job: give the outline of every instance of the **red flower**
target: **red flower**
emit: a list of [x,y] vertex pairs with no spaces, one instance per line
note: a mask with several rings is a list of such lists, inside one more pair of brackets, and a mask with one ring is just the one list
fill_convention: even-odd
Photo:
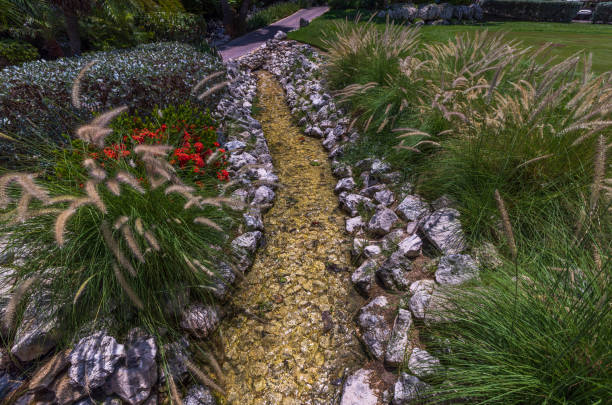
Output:
[[204,160],[198,155],[197,154],[195,159],[193,159],[197,167],[203,167],[205,164]]
[[220,147],[220,144],[218,142],[214,142],[213,146],[214,145],[216,147]]
[[225,181],[229,180],[229,174],[226,169],[222,169],[221,171],[217,173],[218,180]]
[[199,173],[200,171],[199,167],[194,167],[193,171],[196,173]]
[[116,151],[112,149],[107,147],[108,148],[104,148],[103,153],[110,159],[115,158],[117,157],[117,153]]
[[185,153],[179,153],[177,156],[181,164],[185,164],[186,162],[190,160],[190,155],[189,155]]
[[162,132],[166,130],[167,129],[167,125],[166,124],[162,124],[161,127]]
[[201,142],[197,142],[193,145],[197,153],[201,153],[204,147],[204,146]]
[[124,150],[121,152],[121,156],[125,157],[130,155],[131,152],[128,150]]

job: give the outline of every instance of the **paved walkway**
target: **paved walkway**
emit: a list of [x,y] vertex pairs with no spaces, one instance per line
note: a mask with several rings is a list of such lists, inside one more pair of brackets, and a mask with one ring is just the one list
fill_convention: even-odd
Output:
[[302,9],[291,15],[268,26],[251,32],[243,36],[237,38],[219,47],[220,53],[224,61],[238,58],[254,50],[264,44],[268,39],[272,39],[278,31],[288,32],[299,27],[299,22],[301,18],[311,21],[315,18],[320,16],[329,10],[329,7],[313,7],[306,9]]

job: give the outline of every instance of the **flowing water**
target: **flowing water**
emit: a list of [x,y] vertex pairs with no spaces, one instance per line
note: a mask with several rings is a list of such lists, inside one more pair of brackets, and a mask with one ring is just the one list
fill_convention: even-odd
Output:
[[238,315],[222,324],[219,332],[225,344],[223,370],[226,375],[227,403],[232,404],[272,404],[276,405],[323,404],[328,405],[337,403],[345,367],[352,367],[359,359],[361,350],[354,333],[353,317],[362,302],[353,290],[349,277],[349,243],[344,231],[344,217],[337,207],[337,198],[333,192],[334,180],[328,160],[319,140],[305,137],[293,122],[280,85],[270,73],[260,72],[258,89],[260,112],[257,117],[262,124],[280,181],[274,206],[264,217],[267,245],[258,252],[253,267],[239,286],[232,299],[235,306],[245,308],[252,316]]

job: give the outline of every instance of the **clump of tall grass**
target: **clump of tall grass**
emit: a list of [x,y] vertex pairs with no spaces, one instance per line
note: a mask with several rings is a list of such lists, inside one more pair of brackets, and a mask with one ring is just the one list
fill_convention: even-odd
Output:
[[432,404],[459,399],[472,403],[495,404],[553,403],[557,404],[582,403],[604,404],[612,395],[611,375],[612,353],[609,342],[612,335],[611,287],[612,263],[610,259],[610,225],[600,230],[608,233],[590,232],[584,238],[584,245],[596,244],[598,250],[604,253],[599,264],[589,249],[574,244],[572,236],[562,224],[568,221],[565,213],[556,212],[540,221],[541,232],[548,237],[540,244],[534,244],[532,239],[522,237],[519,241],[518,259],[508,262],[494,273],[487,276],[485,285],[475,289],[461,288],[449,293],[448,297],[452,302],[452,323],[431,324],[427,329],[431,349],[436,351],[446,371],[442,377],[453,383],[447,386],[441,385],[434,389]]
[[[111,168],[86,156],[80,161],[66,159],[64,163],[66,178],[54,178],[52,174],[4,173],[0,178],[0,209],[1,233],[10,235],[10,247],[24,249],[30,252],[22,265],[16,266],[17,282],[16,299],[25,295],[21,291],[26,285],[31,291],[46,290],[60,309],[58,314],[65,327],[66,339],[72,339],[70,333],[99,317],[114,317],[116,329],[133,327],[135,323],[164,325],[171,328],[176,322],[168,308],[173,295],[186,292],[191,299],[204,302],[212,300],[216,263],[228,254],[228,245],[236,216],[232,212],[241,208],[233,199],[207,194],[179,175],[167,161],[172,145],[136,145],[131,161],[120,160]],[[121,108],[101,115],[75,131],[82,142],[103,147],[110,133],[109,122],[122,112]],[[6,314],[4,322],[5,330],[12,330],[17,301]],[[212,166],[220,156],[212,154],[206,163]],[[86,177],[75,190],[75,180],[79,181],[84,170]]]
[[445,194],[457,202],[464,227],[473,243],[493,240],[509,259],[500,272],[483,272],[483,286],[451,293],[454,323],[431,326],[432,346],[441,341],[440,354],[448,369],[444,377],[452,383],[437,390],[434,402],[456,400],[479,403],[593,403],[610,396],[611,328],[610,310],[611,184],[609,151],[612,122],[612,72],[596,75],[590,71],[591,58],[576,55],[558,63],[536,63],[535,58],[547,51],[548,46],[529,50],[498,35],[461,36],[442,44],[410,44],[402,58],[396,45],[405,33],[386,31],[394,36],[379,42],[374,58],[395,55],[383,78],[375,78],[376,62],[370,68],[361,37],[377,28],[345,22],[338,30],[338,39],[327,43],[331,55],[328,78],[364,132],[359,143],[345,154],[348,160],[380,154],[418,186],[416,191],[432,198]]
[[399,70],[399,61],[411,54],[418,44],[418,29],[405,27],[392,22],[387,24],[383,30],[379,30],[373,23],[359,23],[360,16],[357,16],[355,22],[343,21],[336,23],[334,39],[324,39],[324,41],[329,50],[327,69],[327,75],[330,82],[335,88],[341,88],[354,83],[363,84],[374,82],[378,84],[384,84],[388,78],[396,75]]

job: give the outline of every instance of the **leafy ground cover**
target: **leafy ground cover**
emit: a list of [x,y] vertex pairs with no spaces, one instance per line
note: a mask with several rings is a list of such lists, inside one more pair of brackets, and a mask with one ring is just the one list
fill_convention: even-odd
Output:
[[416,188],[416,192],[431,199],[446,196],[461,213],[461,221],[474,248],[491,241],[502,254],[501,264],[484,263],[481,284],[445,292],[450,299],[440,307],[439,319],[452,321],[425,325],[429,333],[420,337],[442,360],[449,385],[437,383],[432,402],[461,400],[473,403],[599,403],[610,396],[610,322],[612,222],[610,218],[612,199],[609,159],[612,119],[612,72],[592,72],[597,56],[576,55],[541,63],[539,55],[556,52],[557,47],[523,48],[512,35],[469,31],[450,39],[429,40],[439,27],[411,28],[339,20],[331,37],[317,39],[327,51],[326,79],[340,101],[353,115],[353,126],[363,135],[343,158],[352,163],[367,157],[383,157]]
[[[487,22],[489,23],[442,26],[423,26],[421,32],[423,42],[442,42],[451,39],[457,34],[487,30],[491,32],[506,32],[508,39],[514,39],[522,41],[524,45],[538,47],[547,42],[554,43],[550,54],[562,59],[570,56],[577,52],[584,51],[593,53],[593,71],[598,72],[608,71],[612,65],[612,45],[608,39],[612,34],[612,27],[606,25],[523,22]],[[325,50],[324,37],[332,38],[336,31],[335,22],[344,19],[354,20],[357,12],[351,11],[332,10],[314,21],[309,25],[297,31],[289,33],[289,38],[310,44]],[[382,30],[385,25],[384,20],[374,19],[375,24]],[[370,13],[365,11],[363,19],[369,19]]]

